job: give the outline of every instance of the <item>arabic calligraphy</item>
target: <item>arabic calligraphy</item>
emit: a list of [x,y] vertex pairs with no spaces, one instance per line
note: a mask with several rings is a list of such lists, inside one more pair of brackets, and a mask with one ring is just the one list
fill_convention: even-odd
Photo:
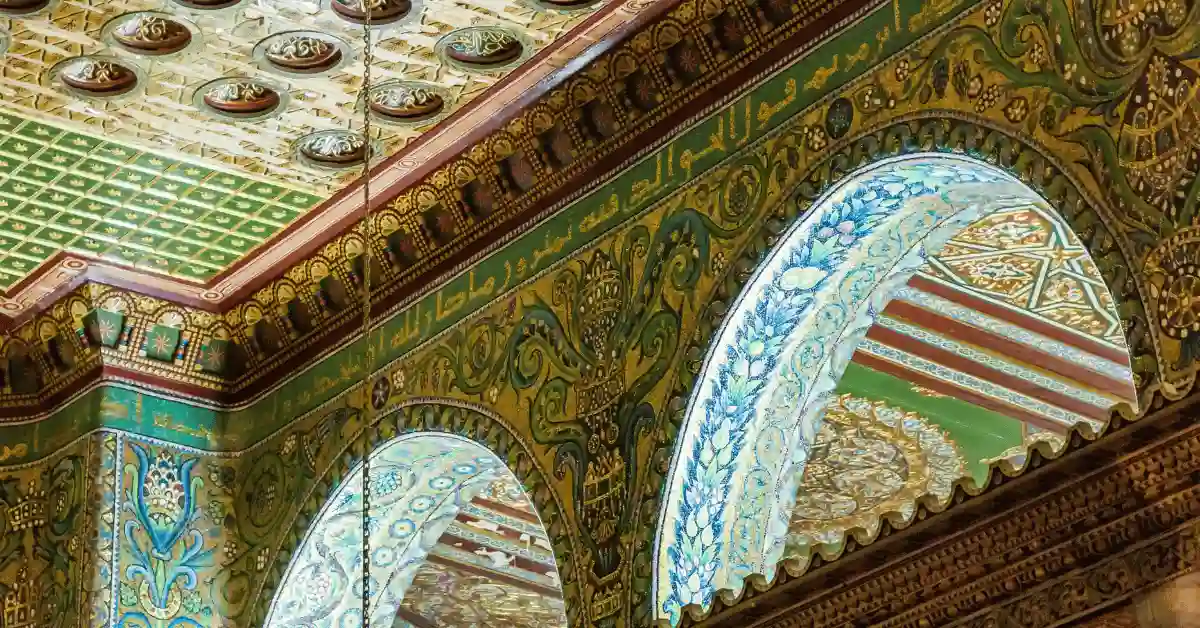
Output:
[[579,228],[580,233],[585,233],[620,213],[620,202],[618,197],[615,193],[610,196],[608,201],[595,211],[588,214],[580,221]]
[[688,179],[692,178],[692,167],[698,160],[709,154],[719,151],[724,152],[726,148],[724,141],[724,117],[717,117],[717,129],[714,133],[710,135],[710,141],[709,146],[697,153],[693,154],[691,150],[686,150],[681,154],[680,161],[680,166],[686,173]]
[[866,61],[870,55],[871,49],[869,45],[864,42],[859,47],[857,51],[853,54],[848,54],[846,57],[847,63],[846,70],[848,70],[858,63]]
[[835,53],[831,66],[824,68],[819,68],[815,70],[812,77],[805,85],[805,90],[817,90],[822,89],[832,75],[838,71],[839,56]]
[[[757,118],[760,130],[764,129],[772,117],[776,115],[792,103],[796,97],[797,89],[797,84],[795,78],[789,78],[784,89],[785,97],[774,105],[770,105],[764,102],[760,104]],[[835,68],[836,66],[836,56],[835,58]]]
[[169,430],[208,441],[213,437],[213,433],[208,428],[203,426],[196,428],[174,421],[172,416],[167,413],[161,413],[155,412],[152,416],[153,425],[156,427]]
[[10,448],[8,445],[0,446],[0,463],[11,458],[22,458],[28,454],[28,445],[24,443],[20,443]]

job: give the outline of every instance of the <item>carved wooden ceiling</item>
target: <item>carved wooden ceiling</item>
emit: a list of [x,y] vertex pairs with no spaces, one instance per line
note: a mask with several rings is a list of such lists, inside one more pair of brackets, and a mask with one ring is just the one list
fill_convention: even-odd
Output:
[[[358,0],[184,0],[161,2],[142,0],[0,0],[0,249],[0,289],[8,293],[64,252],[187,282],[203,283],[253,252],[361,173],[363,108],[371,112],[370,146],[380,158],[394,154],[514,72],[525,72],[540,61],[534,57],[591,15],[596,0],[380,0],[372,3],[372,92],[363,99],[364,5]],[[32,306],[36,297],[2,303],[10,315]]]
[[963,230],[936,256],[931,258],[887,306],[855,353],[855,363],[908,380],[924,394],[954,397],[1045,430],[1062,433],[1072,424],[1087,423],[1099,428],[1119,402],[1137,408],[1128,351],[1111,298],[1089,254],[1062,220],[1044,207],[1021,207],[989,216]]

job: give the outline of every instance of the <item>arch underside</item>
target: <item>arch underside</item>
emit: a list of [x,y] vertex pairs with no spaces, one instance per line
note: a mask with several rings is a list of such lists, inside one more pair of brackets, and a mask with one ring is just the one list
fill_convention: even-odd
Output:
[[[882,161],[848,177],[826,194],[787,232],[741,293],[712,346],[686,414],[668,482],[656,552],[654,614],[675,624],[684,605],[708,605],[717,590],[740,590],[747,575],[758,574],[771,578],[786,549],[795,509],[814,505],[796,502],[798,485],[816,445],[827,456],[831,440],[854,441],[837,430],[850,425],[854,434],[888,425],[917,425],[890,417],[887,407],[861,412],[862,401],[834,393],[849,363],[871,359],[900,361],[886,344],[865,337],[876,324],[885,333],[920,337],[926,331],[897,316],[882,316],[894,296],[910,306],[931,308],[937,297],[908,284],[919,271],[927,283],[953,283],[938,275],[939,253],[955,235],[987,216],[1053,216],[1054,210],[1024,184],[993,167],[962,156],[920,154]],[[1098,342],[1110,343],[1125,361],[1108,365],[1107,375],[1120,384],[1113,399],[1050,382],[1096,407],[1098,411],[1070,411],[1018,395],[1006,403],[1037,406],[1051,430],[1077,423],[1100,426],[1110,403],[1133,400],[1126,355],[1112,303],[1096,296]],[[934,493],[949,490],[951,474],[966,475],[967,466],[948,455],[926,487]],[[1047,218],[1048,227],[1061,230],[1046,241],[1063,249],[1075,241],[1065,225]],[[822,431],[826,407],[851,418]],[[932,437],[909,429],[912,442],[930,444]],[[1066,268],[1071,277],[1088,278],[1082,266]],[[815,533],[811,540],[833,544],[841,540]],[[1107,289],[1100,283],[1094,291],[1107,299]],[[932,461],[929,452],[912,460]],[[964,256],[983,258],[983,249]],[[869,449],[859,448],[855,455],[870,455]],[[869,530],[875,522],[858,521]]]
[[[371,625],[400,626],[435,624],[447,618],[505,620],[511,625],[566,625],[561,592],[550,544],[519,483],[499,458],[478,444],[454,435],[409,433],[382,444],[371,454],[369,535],[370,555],[370,590],[368,610]],[[264,625],[271,627],[360,626],[363,620],[362,571],[363,510],[362,464],[356,465],[320,511],[287,568]]]

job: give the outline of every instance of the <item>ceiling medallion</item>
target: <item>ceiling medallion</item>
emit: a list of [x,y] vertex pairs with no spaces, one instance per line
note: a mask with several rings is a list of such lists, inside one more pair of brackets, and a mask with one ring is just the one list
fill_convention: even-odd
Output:
[[471,27],[453,31],[440,41],[438,47],[449,59],[469,69],[495,70],[508,65],[521,58],[526,48],[520,39],[513,33],[505,29],[494,27]]
[[446,99],[441,91],[427,84],[411,82],[388,82],[372,88],[368,96],[368,105],[371,112],[384,121],[400,123],[426,123],[439,116],[446,108]]
[[131,91],[137,86],[139,78],[135,70],[113,59],[102,57],[77,57],[63,62],[55,68],[55,72],[64,85],[86,96],[109,98],[122,95]]
[[348,21],[358,24],[366,23],[366,17],[369,11],[372,25],[383,25],[397,21],[409,14],[413,3],[409,0],[330,0],[330,7],[338,16]]
[[193,105],[222,117],[244,119],[255,119],[270,116],[282,110],[286,99],[286,93],[269,84],[257,79],[230,77],[210,82],[200,87],[193,96]]
[[193,35],[190,29],[183,23],[165,15],[147,12],[131,14],[118,18],[111,30],[112,39],[121,47],[134,53],[157,56],[171,54],[184,50],[193,40]]
[[178,4],[187,8],[208,11],[223,9],[231,7],[239,3],[242,0],[173,0]]
[[21,15],[30,14],[41,10],[50,5],[51,0],[0,0],[0,14]]
[[260,42],[258,53],[270,68],[292,74],[315,74],[331,70],[340,64],[349,55],[344,42],[325,34],[312,32],[294,31],[271,36]]
[[360,165],[366,156],[367,142],[361,133],[344,130],[329,130],[315,132],[300,138],[297,143],[298,152],[307,162],[320,167],[341,169]]

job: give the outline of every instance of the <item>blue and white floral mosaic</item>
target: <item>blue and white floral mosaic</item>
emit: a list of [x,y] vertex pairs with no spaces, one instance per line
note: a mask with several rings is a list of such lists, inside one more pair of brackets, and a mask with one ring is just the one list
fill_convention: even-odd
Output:
[[[371,551],[370,620],[373,625],[391,625],[406,591],[427,555],[464,505],[498,479],[511,473],[497,457],[479,445],[454,436],[415,433],[395,438],[372,453],[370,479],[372,501],[368,521]],[[268,616],[266,627],[291,628],[298,626],[341,628],[362,625],[362,466],[357,466],[325,505],[288,567]]]
[[725,322],[707,358],[698,389],[689,406],[671,468],[657,548],[655,574],[656,615],[677,624],[682,607],[693,604],[707,606],[718,590],[740,590],[747,576],[758,573],[771,579],[782,555],[799,476],[826,405],[851,355],[878,313],[913,273],[953,235],[987,213],[1041,200],[1023,184],[995,168],[968,158],[945,154],[923,154],[879,162],[848,178],[818,201],[790,230],[757,271]]

